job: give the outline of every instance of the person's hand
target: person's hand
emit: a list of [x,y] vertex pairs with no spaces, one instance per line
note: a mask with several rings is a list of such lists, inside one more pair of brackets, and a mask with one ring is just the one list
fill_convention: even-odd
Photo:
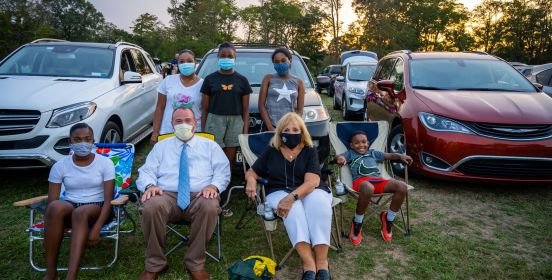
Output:
[[252,179],[253,180],[249,179],[251,180],[247,180],[246,188],[245,191],[248,198],[252,199],[255,197],[256,193],[256,180]]
[[408,165],[412,164],[413,160],[410,156],[406,155],[401,155],[401,159],[400,160],[404,163]]
[[157,143],[158,142],[158,138],[159,134],[157,133],[152,133],[152,135],[150,139],[150,143],[153,145]]
[[342,166],[346,164],[346,160],[345,157],[341,156],[337,156],[336,159],[336,163],[340,166]]
[[218,196],[218,189],[213,185],[209,185],[204,188],[198,193],[198,196],[203,196],[203,197],[208,199],[215,198]]
[[90,247],[94,246],[98,243],[100,236],[100,228],[99,228],[95,226],[89,231],[89,234],[87,244]]
[[161,195],[163,194],[163,190],[160,188],[156,186],[153,186],[149,188],[142,194],[141,201],[144,202],[153,197],[157,195]]
[[276,214],[280,217],[282,218],[286,218],[288,214],[292,207],[295,200],[293,196],[290,194],[279,201],[277,208]]

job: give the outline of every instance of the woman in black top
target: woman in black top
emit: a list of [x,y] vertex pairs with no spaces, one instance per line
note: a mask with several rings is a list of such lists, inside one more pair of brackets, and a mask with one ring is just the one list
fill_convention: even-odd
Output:
[[327,254],[330,243],[332,211],[331,207],[332,197],[328,187],[323,184],[320,179],[320,171],[316,149],[313,147],[312,140],[301,117],[292,111],[283,116],[278,125],[270,145],[246,173],[247,184],[246,193],[250,198],[254,197],[256,190],[256,180],[260,177],[267,179],[268,183],[266,187],[267,195],[266,199],[268,206],[275,210],[276,214],[282,218],[290,240],[300,256],[303,263],[303,279],[329,279]]

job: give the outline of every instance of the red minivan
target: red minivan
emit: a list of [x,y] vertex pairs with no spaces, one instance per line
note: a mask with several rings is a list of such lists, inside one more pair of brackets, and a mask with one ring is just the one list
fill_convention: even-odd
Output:
[[[505,183],[552,183],[552,98],[541,91],[541,85],[533,84],[506,62],[499,58],[480,52],[442,52],[418,53],[407,51],[396,51],[382,58],[368,86],[367,109],[371,120],[385,120],[389,122],[391,130],[388,140],[388,152],[408,153],[414,160],[412,168],[415,172],[438,178],[469,181]],[[400,173],[404,167],[399,163],[392,163],[394,171]]]

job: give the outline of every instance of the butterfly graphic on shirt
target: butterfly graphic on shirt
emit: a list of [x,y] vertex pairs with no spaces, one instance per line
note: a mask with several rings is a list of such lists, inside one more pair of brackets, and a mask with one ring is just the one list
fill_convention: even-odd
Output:
[[233,84],[227,85],[221,84],[222,90],[225,91],[230,91],[232,90],[234,85]]

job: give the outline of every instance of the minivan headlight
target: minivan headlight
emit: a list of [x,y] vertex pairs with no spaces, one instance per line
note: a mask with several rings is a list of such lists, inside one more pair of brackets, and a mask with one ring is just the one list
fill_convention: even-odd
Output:
[[309,107],[304,107],[303,114],[303,118],[305,122],[311,122],[322,121],[328,119],[328,114],[326,110],[323,106],[307,106]]
[[470,129],[458,122],[441,116],[429,113],[419,112],[419,117],[425,127],[429,129],[434,131],[447,132],[453,132],[469,134],[474,134]]
[[52,128],[56,128],[65,126],[79,122],[86,119],[92,115],[95,111],[97,106],[94,102],[84,102],[67,106],[60,108],[54,110],[50,119],[46,127]]

